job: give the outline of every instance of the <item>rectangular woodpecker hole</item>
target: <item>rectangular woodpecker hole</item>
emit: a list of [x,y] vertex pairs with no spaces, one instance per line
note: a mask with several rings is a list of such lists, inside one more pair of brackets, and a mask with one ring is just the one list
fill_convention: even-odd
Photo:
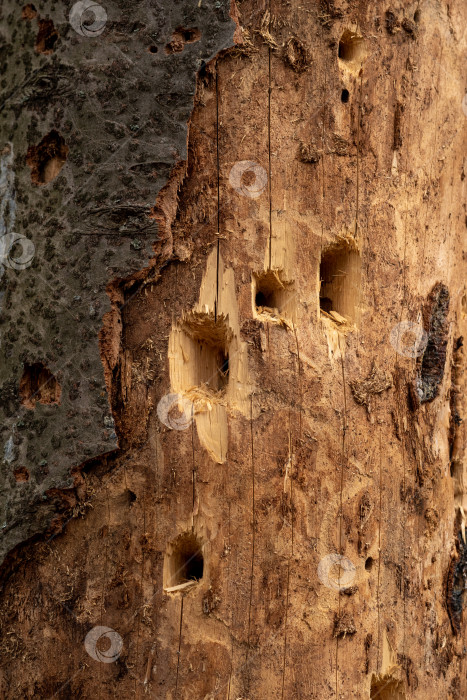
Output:
[[402,682],[387,675],[381,676],[377,676],[373,675],[372,677],[370,695],[370,700],[376,699],[381,700],[405,700],[406,697],[403,684]]
[[202,339],[196,339],[195,342],[197,346],[196,350],[197,360],[197,379],[196,384],[200,386],[204,386],[215,392],[222,391],[227,387],[229,370],[229,360],[227,351],[223,347],[214,345]]
[[198,582],[203,578],[204,572],[204,560],[202,544],[194,533],[187,532],[180,535],[173,541],[169,544],[165,557],[163,579],[163,586],[166,591],[178,587],[182,588],[187,584],[191,582]]
[[21,378],[19,390],[22,404],[30,409],[34,409],[37,402],[44,404],[60,404],[61,392],[61,388],[56,378],[45,365],[39,362],[31,364],[25,364],[23,374]]
[[347,29],[346,28],[341,36],[338,47],[338,58],[343,64],[347,64],[356,68],[360,67],[366,57],[366,46],[364,38]]
[[281,270],[267,270],[266,272],[253,274],[253,295],[254,311],[259,315],[268,315],[279,314],[286,318],[292,319],[295,314],[296,299],[292,282],[285,282]]
[[183,320],[182,327],[181,359],[184,369],[183,373],[185,390],[189,390],[195,387],[200,387],[214,393],[225,392],[229,382],[229,346],[232,335],[225,318],[221,316],[216,319],[210,314],[192,313]]
[[337,320],[341,316],[352,322],[359,322],[359,310],[361,275],[361,259],[358,251],[345,242],[331,247],[322,252],[319,275],[320,287],[319,297],[320,309],[332,318],[334,313],[338,313],[333,320]]

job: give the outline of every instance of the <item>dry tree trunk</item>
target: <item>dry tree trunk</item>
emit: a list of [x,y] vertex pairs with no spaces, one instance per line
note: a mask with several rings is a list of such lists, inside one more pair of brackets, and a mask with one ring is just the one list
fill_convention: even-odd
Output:
[[467,697],[464,597],[467,584],[465,414],[465,350],[467,324],[465,174],[465,6],[438,0],[239,2],[204,0],[56,4],[48,0],[23,7],[5,0],[2,9],[2,159],[0,172],[1,278],[2,554],[0,685],[3,698],[136,697],[244,700],[312,698],[457,699]]

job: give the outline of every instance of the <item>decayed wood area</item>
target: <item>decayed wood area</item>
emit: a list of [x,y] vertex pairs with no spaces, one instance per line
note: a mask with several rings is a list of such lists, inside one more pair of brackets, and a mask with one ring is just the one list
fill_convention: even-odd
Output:
[[[158,222],[157,264],[110,287],[113,312],[106,316],[100,349],[120,448],[76,470],[72,520],[18,549],[5,565],[1,598],[1,691],[3,697],[135,697],[244,700],[316,698],[459,699],[467,697],[464,597],[467,575],[465,535],[465,358],[463,343],[467,329],[465,173],[465,6],[440,0],[353,2],[326,0],[314,3],[245,0],[232,5],[237,44],[200,68],[189,129],[188,159],[177,164],[150,214]],[[197,36],[181,28],[166,50],[178,52]],[[26,400],[33,404],[41,367],[22,382]]]

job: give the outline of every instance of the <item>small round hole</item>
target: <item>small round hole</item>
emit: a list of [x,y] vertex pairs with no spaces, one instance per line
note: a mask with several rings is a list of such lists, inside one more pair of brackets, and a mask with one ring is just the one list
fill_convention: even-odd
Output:
[[338,49],[338,57],[342,62],[354,67],[360,66],[365,58],[366,52],[365,43],[362,37],[348,30],[345,30],[340,39]]
[[341,99],[342,103],[348,103],[350,95],[349,91],[347,89],[343,89],[341,93]]
[[149,52],[153,54],[156,54],[158,51],[158,47],[154,45],[151,45],[148,49]]
[[368,557],[365,562],[365,568],[367,571],[371,571],[374,561],[372,557]]
[[204,572],[204,566],[203,545],[193,533],[186,532],[182,534],[172,542],[169,546],[165,556],[164,569],[164,588],[170,588],[179,586],[192,582],[198,582],[203,578]]
[[196,28],[190,29],[192,28],[188,29],[181,29],[180,31],[184,41],[188,43],[191,43],[195,41],[200,38],[200,33],[198,29]]
[[129,505],[137,500],[137,498],[136,494],[132,491],[128,489],[125,491],[128,501]]

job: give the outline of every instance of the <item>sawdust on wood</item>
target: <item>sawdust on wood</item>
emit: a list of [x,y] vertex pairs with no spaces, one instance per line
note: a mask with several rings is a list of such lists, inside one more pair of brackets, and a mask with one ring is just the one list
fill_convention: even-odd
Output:
[[379,394],[393,386],[393,382],[389,373],[379,369],[373,364],[371,371],[367,378],[363,380],[354,380],[350,382],[351,391],[355,401],[359,404],[365,406],[369,414],[371,413],[371,404],[372,396]]

